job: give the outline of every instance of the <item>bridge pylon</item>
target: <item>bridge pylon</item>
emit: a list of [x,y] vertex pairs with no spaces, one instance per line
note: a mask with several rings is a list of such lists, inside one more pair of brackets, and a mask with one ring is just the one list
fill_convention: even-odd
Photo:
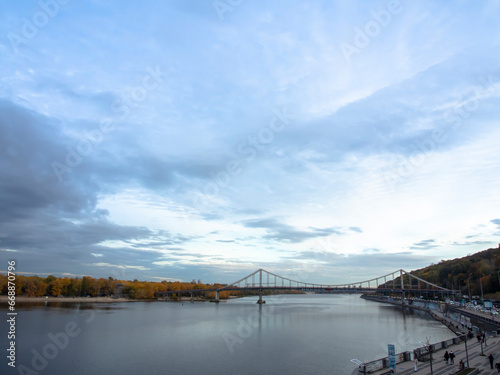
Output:
[[259,301],[258,299],[257,304],[264,304],[265,302],[262,298],[262,269],[260,269],[259,272]]
[[[401,291],[401,302],[403,308],[404,306],[405,295],[404,284],[403,271],[404,270],[400,269],[400,273]],[[403,311],[404,313],[404,308]]]
[[259,300],[256,302],[259,304],[265,304],[266,302],[266,301],[262,299],[262,289],[259,289]]

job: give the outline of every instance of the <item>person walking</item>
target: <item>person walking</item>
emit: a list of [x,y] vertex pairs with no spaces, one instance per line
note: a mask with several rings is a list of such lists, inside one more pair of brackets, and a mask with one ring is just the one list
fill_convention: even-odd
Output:
[[490,368],[493,369],[493,365],[494,359],[493,355],[490,353],[490,355],[488,357],[490,364]]
[[452,365],[453,364],[454,364],[455,353],[454,355],[453,351],[450,351],[449,357]]
[[449,354],[447,350],[444,354],[444,359],[446,363],[447,364],[448,364],[449,358]]
[[414,365],[414,371],[417,372],[418,370],[418,360],[419,359],[415,358]]

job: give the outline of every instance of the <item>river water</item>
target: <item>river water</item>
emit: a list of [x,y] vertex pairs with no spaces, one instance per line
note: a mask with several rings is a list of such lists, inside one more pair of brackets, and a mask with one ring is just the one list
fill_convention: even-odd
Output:
[[[401,308],[361,299],[358,295],[310,295],[265,296],[266,303],[263,307],[256,304],[256,297],[241,298],[218,304],[206,302],[146,302],[103,304],[63,304],[17,305],[16,369],[9,368],[2,354],[0,374],[96,375],[205,374],[229,375],[240,374],[321,374],[348,375],[357,367],[350,360],[355,357],[364,362],[387,356],[387,344],[394,344],[397,352],[413,349],[428,337],[432,343],[454,337],[452,332],[422,312],[408,312],[403,314]],[[8,348],[6,319],[2,319],[2,351]]]

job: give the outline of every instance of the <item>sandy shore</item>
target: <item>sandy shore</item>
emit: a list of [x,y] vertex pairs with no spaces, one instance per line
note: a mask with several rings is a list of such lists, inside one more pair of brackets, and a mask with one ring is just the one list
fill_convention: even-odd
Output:
[[[128,302],[147,301],[149,300],[136,300],[125,298],[98,297],[48,297],[34,297],[20,296],[16,296],[16,302],[20,303],[27,302],[59,302],[76,303],[80,302],[89,303],[107,303],[124,302]],[[0,297],[0,303],[7,303],[8,299],[8,296],[2,295]]]

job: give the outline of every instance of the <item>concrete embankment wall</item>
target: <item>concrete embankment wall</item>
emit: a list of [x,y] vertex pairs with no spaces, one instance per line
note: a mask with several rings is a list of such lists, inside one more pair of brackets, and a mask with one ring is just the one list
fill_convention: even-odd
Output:
[[[439,302],[420,300],[411,300],[406,302],[404,306],[402,304],[401,299],[397,298],[387,298],[376,296],[366,295],[362,295],[361,298],[378,302],[383,303],[387,303],[406,308],[409,308],[427,312],[435,319],[445,325],[453,332],[458,335],[466,333],[460,329],[458,324],[455,323],[451,320],[443,319],[438,313],[447,313],[447,305],[443,303]],[[407,303],[411,301],[411,304]]]
[[[412,300],[411,305],[406,302],[403,306],[401,299],[395,298],[386,298],[378,296],[368,295],[362,295],[361,298],[377,302],[393,304],[400,307],[416,309],[427,312],[433,317],[444,324],[458,336],[464,334],[460,329],[453,324],[453,322],[442,318],[438,315],[438,312],[446,313],[446,304],[438,302],[419,300]],[[400,363],[408,361],[412,361],[416,358],[422,362],[428,361],[430,357],[430,352],[434,353],[438,351],[463,342],[465,337],[460,336],[440,342],[431,344],[427,347],[418,348],[412,351],[408,351],[396,354],[396,363]],[[361,365],[358,372],[362,373],[365,371],[369,373],[382,370],[388,368],[389,361],[387,356],[364,364],[365,370]]]
[[[428,362],[430,359],[430,352],[435,353],[439,351],[464,342],[463,337],[456,337],[447,340],[431,344],[427,347],[418,348],[412,351],[407,351],[396,354],[396,364],[409,361],[413,361],[416,357],[419,362]],[[367,374],[389,368],[389,357],[385,357],[365,363],[356,370],[353,374],[366,372]]]

